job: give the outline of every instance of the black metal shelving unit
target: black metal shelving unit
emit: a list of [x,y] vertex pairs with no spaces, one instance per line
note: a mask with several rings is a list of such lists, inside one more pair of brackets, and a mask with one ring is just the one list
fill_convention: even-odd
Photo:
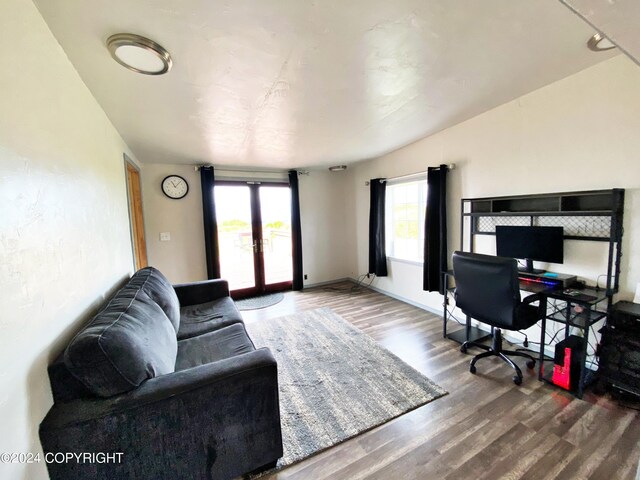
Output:
[[[475,198],[461,199],[460,240],[460,251],[474,252],[477,235],[495,235],[495,226],[563,226],[565,240],[608,242],[607,274],[604,288],[585,293],[595,298],[585,302],[559,292],[545,293],[545,301],[553,300],[555,305],[543,320],[541,340],[539,378],[546,381],[549,374],[544,372],[543,364],[545,344],[545,322],[554,322],[564,325],[566,338],[573,327],[582,329],[585,347],[588,345],[589,331],[594,324],[606,318],[614,294],[618,291],[622,252],[621,248],[623,229],[624,189],[603,190]],[[587,349],[585,348],[580,383],[576,394],[580,397],[594,373],[586,370]],[[447,316],[448,298],[445,298],[445,333]]]
[[621,254],[621,244],[623,229],[624,189],[603,190],[494,197],[461,199],[461,227],[460,250],[474,252],[475,235],[495,235],[495,227],[499,225],[520,226],[563,226],[565,240],[579,240],[609,242],[606,287],[607,294],[612,295],[618,291]]

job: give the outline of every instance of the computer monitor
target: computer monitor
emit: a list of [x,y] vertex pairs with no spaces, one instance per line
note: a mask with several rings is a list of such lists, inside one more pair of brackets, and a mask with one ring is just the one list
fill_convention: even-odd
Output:
[[496,226],[496,252],[498,256],[515,258],[526,260],[526,267],[522,270],[528,273],[542,273],[545,271],[533,269],[533,260],[552,263],[563,263],[564,252],[563,235],[563,227],[517,226]]

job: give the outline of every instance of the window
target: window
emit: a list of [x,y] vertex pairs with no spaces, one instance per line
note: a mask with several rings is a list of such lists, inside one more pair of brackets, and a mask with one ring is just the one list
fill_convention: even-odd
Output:
[[386,194],[386,208],[385,212],[386,222],[385,230],[387,256],[410,261],[423,262],[424,252],[424,226],[427,191],[426,181],[423,177],[418,180],[414,179],[398,183],[391,183],[387,185]]

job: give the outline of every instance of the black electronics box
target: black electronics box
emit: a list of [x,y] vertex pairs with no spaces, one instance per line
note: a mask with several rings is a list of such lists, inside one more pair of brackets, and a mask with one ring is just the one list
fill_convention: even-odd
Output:
[[548,288],[561,289],[573,287],[577,282],[577,276],[559,273],[547,272],[540,274],[534,274],[521,271],[518,274],[520,281],[529,281],[533,283],[540,283],[544,285]]
[[604,383],[631,393],[640,396],[640,304],[624,301],[619,301],[611,307],[607,323],[602,331],[602,335],[598,373],[600,378]]
[[640,337],[640,304],[624,301],[620,301],[613,305],[609,313],[610,313],[609,325],[622,330],[631,334],[635,337]]
[[570,335],[565,339],[557,343],[555,347],[554,368],[552,380],[554,384],[573,392],[577,390],[579,384],[582,367],[583,351],[583,338],[574,335]]

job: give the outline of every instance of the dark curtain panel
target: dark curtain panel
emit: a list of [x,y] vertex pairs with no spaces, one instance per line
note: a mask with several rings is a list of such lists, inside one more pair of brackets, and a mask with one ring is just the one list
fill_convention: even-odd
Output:
[[429,167],[427,174],[427,201],[425,219],[425,234],[423,284],[423,290],[434,291],[444,294],[445,288],[443,272],[447,270],[448,259],[447,249],[446,180],[448,168],[445,164],[438,167]]
[[217,224],[214,194],[214,182],[215,180],[213,167],[200,167],[203,208],[204,229],[207,273],[209,279],[220,278],[220,271]]
[[294,170],[288,172],[289,183],[291,190],[291,210],[292,232],[292,247],[293,269],[292,290],[303,290],[303,268],[302,245],[301,223],[300,212],[299,195],[298,172]]
[[387,269],[385,239],[385,204],[386,182],[380,181],[385,179],[378,178],[370,180],[370,207],[369,230],[369,272],[379,277],[387,276]]

